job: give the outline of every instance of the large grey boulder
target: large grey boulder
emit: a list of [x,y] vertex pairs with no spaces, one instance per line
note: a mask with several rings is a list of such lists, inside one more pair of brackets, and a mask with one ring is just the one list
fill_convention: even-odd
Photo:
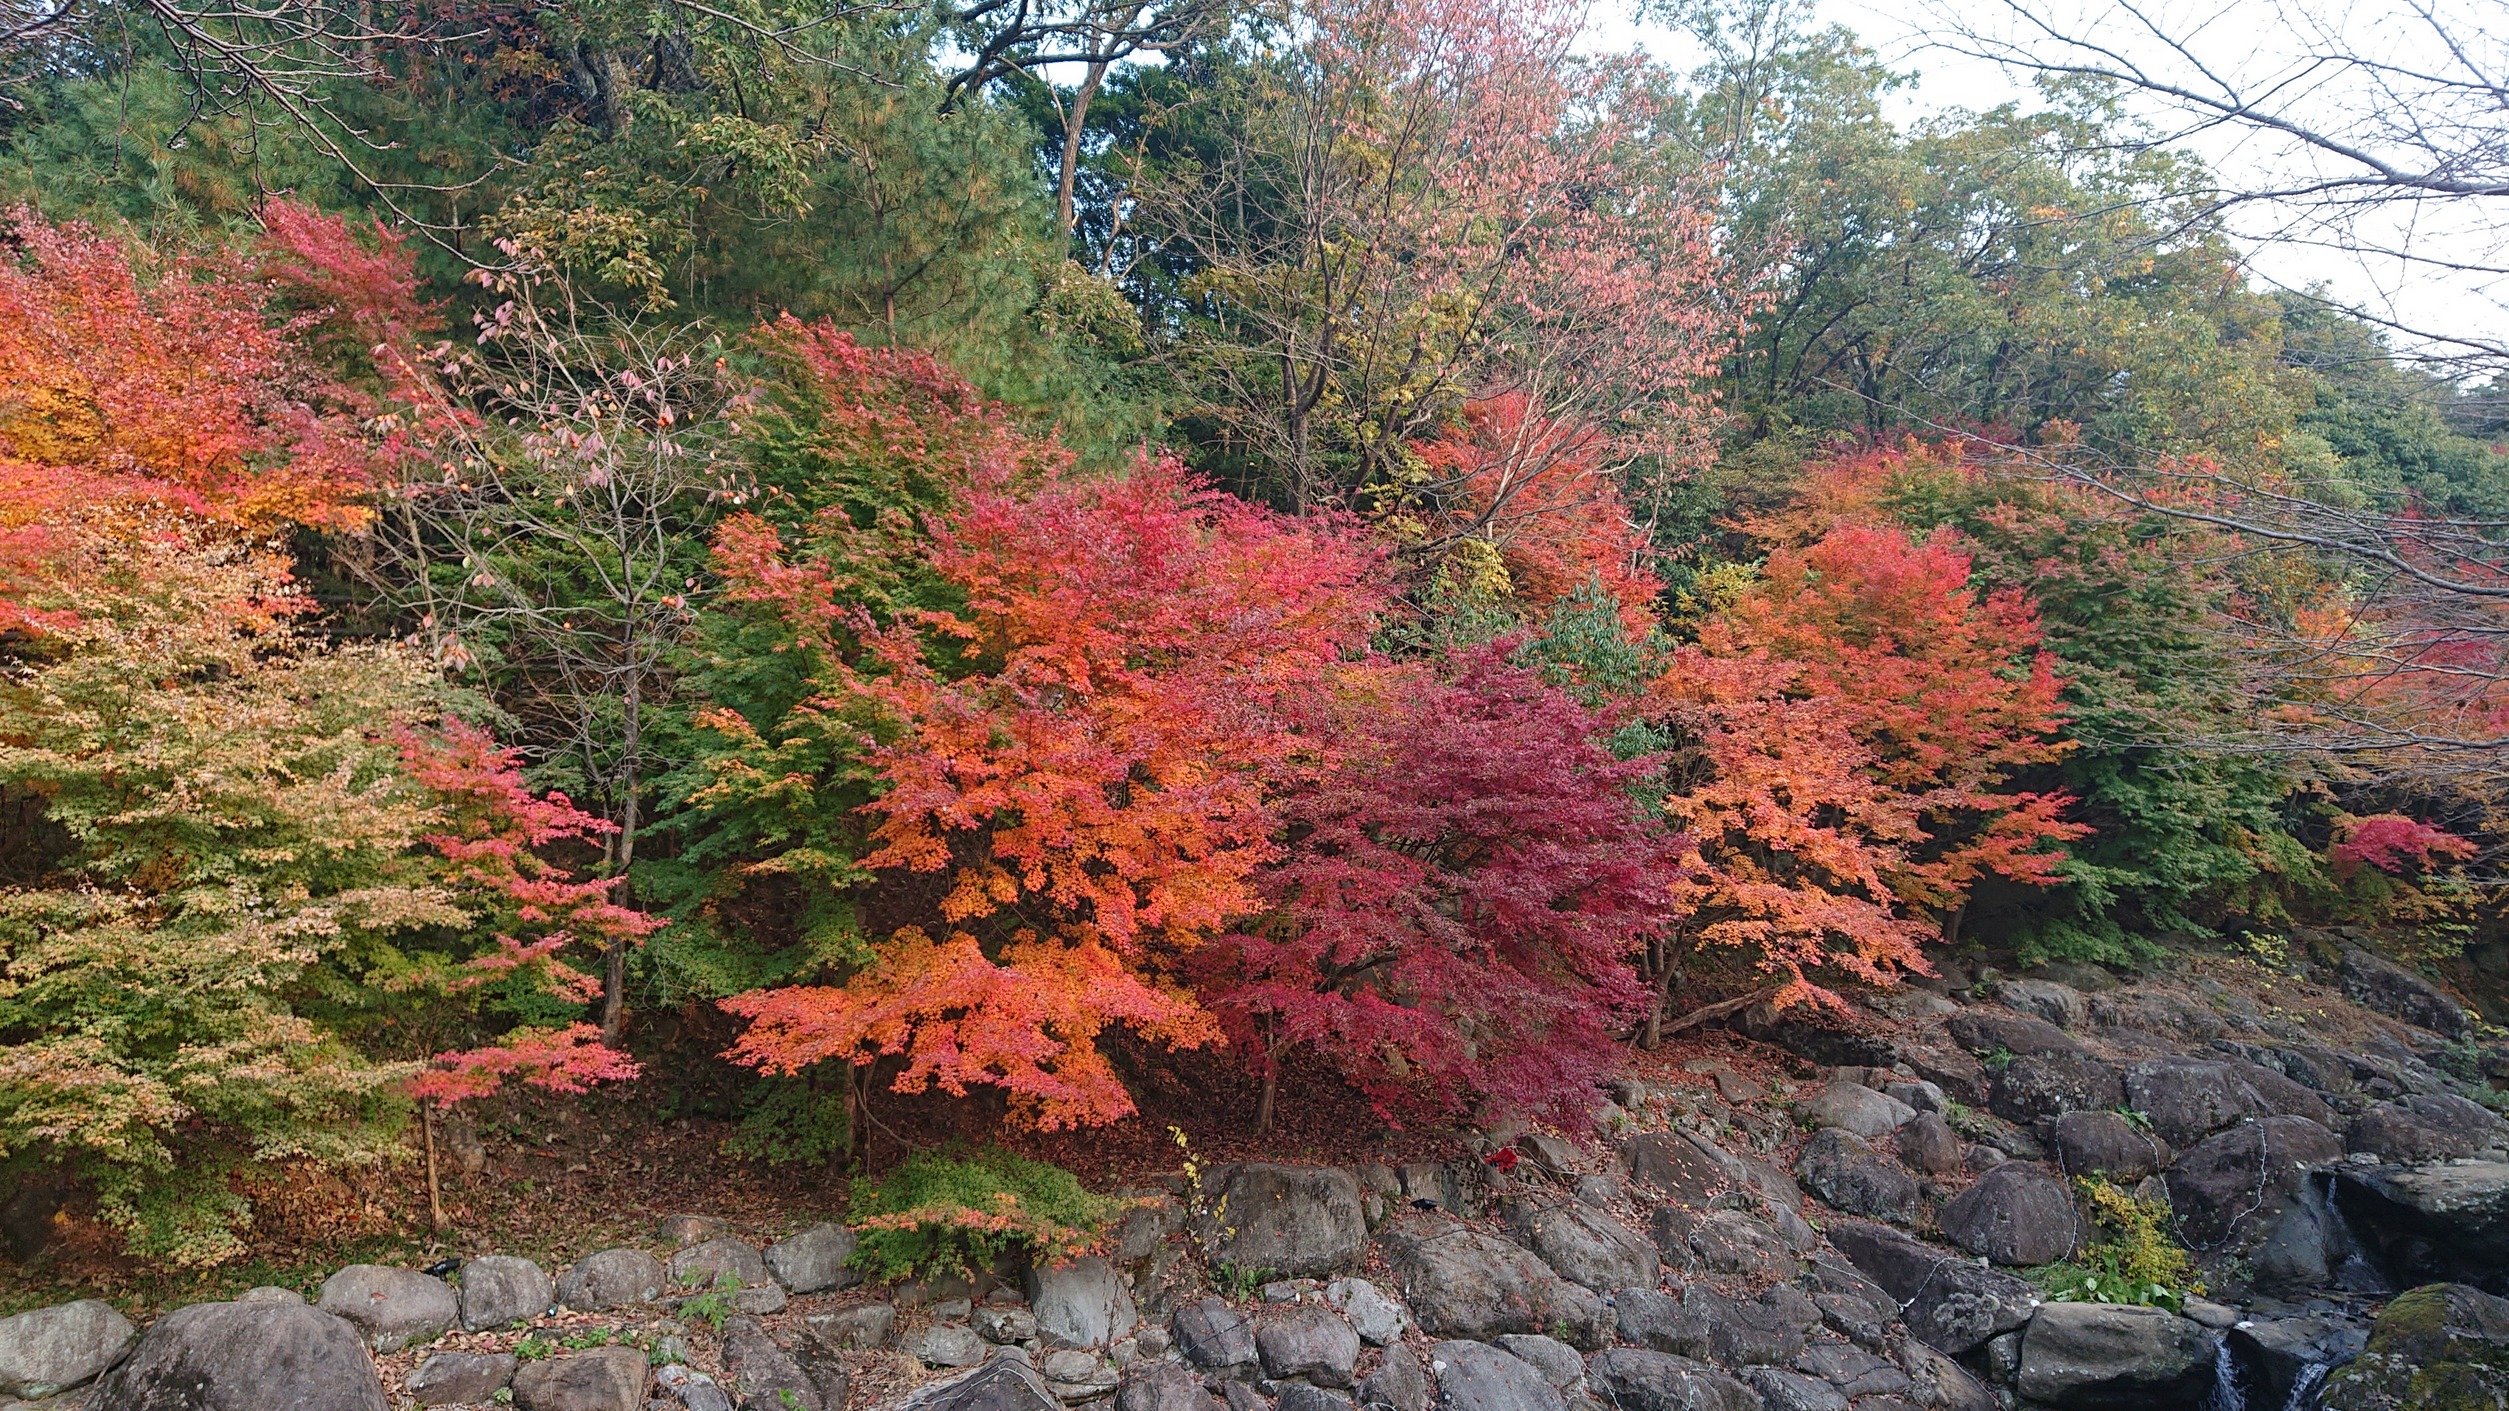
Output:
[[1829,1231],[1831,1241],[1863,1274],[1903,1307],[1908,1330],[1928,1344],[1951,1356],[1963,1355],[1995,1336],[2027,1324],[2040,1301],[2034,1287],[2018,1277],[1977,1266],[1886,1227],[1858,1222],[1844,1222]]
[[574,1264],[558,1281],[556,1292],[559,1303],[578,1311],[603,1311],[659,1299],[668,1278],[662,1262],[640,1249],[616,1248],[592,1254]]
[[507,1386],[521,1365],[513,1354],[445,1351],[431,1354],[412,1371],[404,1383],[404,1389],[423,1406],[488,1403],[497,1391]]
[[1899,1303],[1874,1282],[1846,1264],[1818,1258],[1810,1263],[1812,1298],[1824,1326],[1849,1339],[1859,1348],[1877,1351],[1891,1344],[1900,1316]]
[[1993,1078],[1988,1106],[1997,1115],[2019,1124],[2030,1125],[2077,1111],[2114,1109],[2124,1102],[2126,1089],[2118,1070],[2100,1060],[2083,1055],[2053,1054],[2018,1056]]
[[1796,1115],[1818,1128],[1839,1128],[1868,1139],[1885,1138],[1916,1116],[1915,1108],[1872,1088],[1857,1083],[1834,1081],[1795,1107]]
[[2125,1074],[2126,1104],[2144,1115],[2161,1138],[2182,1149],[2192,1147],[2214,1133],[2253,1118],[2296,1115],[2325,1126],[2333,1124],[2333,1114],[2319,1095],[2281,1074],[2241,1060],[2215,1060],[2176,1055],[2135,1063]]
[[[2001,1400],[1963,1366],[1920,1340],[1908,1339],[1899,1345],[1898,1352],[1901,1365],[1914,1384],[1909,1400],[1938,1411],[2005,1411]],[[1870,1401],[1866,1411],[1880,1411]]]
[[1323,1276],[1355,1267],[1369,1237],[1357,1181],[1349,1172],[1327,1167],[1248,1163],[1214,1173],[1217,1198],[1197,1215],[1197,1238],[1214,1259],[1247,1271],[1267,1271],[1275,1277]]
[[763,1261],[776,1280],[792,1293],[803,1294],[850,1287],[861,1281],[861,1274],[848,1264],[858,1246],[855,1235],[847,1228],[823,1221],[766,1248]]
[[2345,951],[2339,966],[2340,985],[2347,997],[2366,1008],[2452,1038],[2463,1038],[2472,1028],[2464,1010],[2455,1000],[2421,977],[2393,963],[2357,948]]
[[2347,1163],[2333,1169],[2335,1202],[2375,1263],[2397,1287],[2437,1281],[2465,1282],[2488,1292],[2509,1293],[2509,1163],[2469,1160],[2422,1166],[2362,1168]]
[[511,1383],[516,1405],[524,1411],[640,1411],[649,1374],[648,1358],[640,1349],[622,1346],[611,1346],[552,1357],[520,1367]]
[[2353,1120],[2345,1135],[2348,1151],[2369,1154],[2387,1163],[2417,1163],[2471,1157],[2485,1150],[2509,1146],[2509,1126],[2487,1108],[2455,1094],[2407,1094],[2394,1101],[2376,1103]]
[[1221,1405],[1183,1363],[1171,1361],[1145,1361],[1135,1363],[1121,1375],[1114,1399],[1115,1411],[1224,1411]]
[[416,1343],[430,1342],[451,1329],[459,1320],[458,1298],[450,1285],[438,1278],[412,1270],[373,1265],[350,1265],[333,1274],[322,1286],[315,1306],[356,1326],[367,1346],[380,1353],[391,1353]]
[[1410,1323],[1410,1315],[1402,1305],[1369,1281],[1352,1278],[1336,1279],[1326,1287],[1327,1301],[1340,1310],[1363,1341],[1376,1346],[1385,1346],[1399,1339]]
[[1615,1347],[1588,1358],[1587,1384],[1615,1411],[1762,1411],[1761,1397],[1745,1384],[1696,1360],[1639,1348]]
[[125,1355],[137,1333],[134,1327],[118,1310],[99,1300],[89,1299],[37,1309],[0,1319],[0,1397],[44,1398],[99,1377]]
[[1222,1299],[1213,1295],[1179,1309],[1172,1320],[1171,1333],[1176,1349],[1195,1365],[1216,1375],[1231,1376],[1250,1371],[1259,1359],[1252,1322]]
[[1896,1364],[1865,1349],[1848,1344],[1828,1343],[1809,1347],[1795,1362],[1797,1370],[1815,1376],[1847,1396],[1892,1395],[1905,1391],[1913,1385],[1912,1378]]
[[2041,1307],[2023,1334],[2016,1387],[2024,1398],[2075,1411],[2137,1411],[2160,1406],[2197,1406],[2215,1380],[2216,1335],[2195,1322],[2159,1308],[2052,1302]]
[[1381,1237],[1405,1298],[1422,1330],[1437,1336],[1482,1341],[1510,1332],[1545,1332],[1587,1349],[1599,1345],[1608,1332],[1610,1313],[1594,1293],[1559,1277],[1548,1265],[1517,1245],[1449,1221],[1426,1219],[1399,1223]]
[[1768,1366],[1750,1366],[1737,1369],[1736,1375],[1761,1395],[1764,1411],[1847,1411],[1849,1397],[1826,1382],[1804,1374]]
[[[1323,1389],[1304,1382],[1281,1383],[1274,1411],[1352,1411],[1352,1403],[1346,1393]],[[1071,1399],[1072,1392],[1064,1390],[1065,1399]]]
[[1584,1359],[1575,1349],[1553,1338],[1538,1334],[1505,1334],[1495,1343],[1501,1350],[1536,1368],[1553,1387],[1565,1389],[1579,1384],[1584,1372]]
[[1565,1403],[1555,1385],[1534,1366],[1497,1347],[1477,1341],[1449,1340],[1431,1346],[1429,1358],[1446,1411],[1565,1411]]
[[2054,1262],[2071,1254],[2082,1237],[2069,1192],[2061,1182],[2029,1163],[2011,1162],[1992,1168],[1942,1207],[1938,1219],[1944,1236],[1960,1247],[2000,1265],[2026,1267]]
[[2129,1183],[2165,1169],[2172,1163],[2172,1149],[2158,1135],[2114,1111],[2072,1111],[2058,1117],[2053,1127],[2053,1154],[2061,1171],[2074,1176],[2100,1175]]
[[1808,1331],[1821,1323],[1821,1313],[1808,1297],[1790,1285],[1776,1285],[1750,1300],[1725,1296],[1707,1283],[1694,1283],[1685,1288],[1681,1300],[1707,1330],[1707,1359],[1729,1367],[1788,1364],[1805,1349]]
[[929,1367],[953,1368],[971,1366],[983,1361],[988,1354],[987,1345],[972,1328],[960,1323],[934,1323],[907,1339],[905,1351]]
[[1076,1349],[1102,1347],[1129,1335],[1139,1322],[1138,1310],[1127,1288],[1109,1263],[1100,1256],[1086,1256],[1063,1263],[1032,1267],[1026,1276],[1026,1291],[1041,1340],[1049,1347]]
[[1344,1318],[1323,1303],[1304,1302],[1264,1311],[1255,1322],[1255,1340],[1264,1373],[1275,1379],[1303,1379],[1317,1386],[1349,1387],[1362,1342],[1356,1332]]
[[812,1357],[810,1366],[771,1337],[754,1317],[742,1316],[727,1321],[722,1349],[723,1366],[731,1383],[742,1395],[744,1405],[765,1407],[775,1411],[843,1411],[848,1381],[842,1363],[832,1356]]
[[999,1345],[1023,1343],[1039,1335],[1035,1315],[1024,1307],[1006,1307],[979,1303],[971,1313],[971,1325],[985,1341]]
[[2327,1379],[2321,1405],[2328,1411],[2485,1411],[2509,1404],[2509,1302],[2461,1284],[2435,1284],[2411,1289],[2392,1300],[2373,1322],[2364,1352],[2348,1366]]
[[813,1315],[807,1320],[814,1333],[830,1346],[847,1350],[870,1350],[884,1347],[894,1333],[898,1315],[893,1303],[877,1302],[857,1305],[825,1314]]
[[1983,1056],[2017,1056],[2084,1053],[2081,1043],[2056,1026],[2034,1017],[1988,1009],[1969,1009],[1946,1020],[1946,1030],[1954,1041],[1971,1052]]
[[1689,1304],[1680,1296],[1655,1290],[1634,1288],[1617,1291],[1612,1301],[1618,1339],[1655,1351],[1702,1360],[1710,1355],[1711,1335],[1706,1307]]
[[460,1270],[459,1314],[462,1327],[475,1331],[502,1327],[514,1321],[540,1316],[548,1311],[554,1299],[554,1281],[534,1262],[526,1258],[492,1255],[471,1260]]
[[1038,1371],[1016,1357],[1000,1357],[960,1375],[928,1383],[894,1405],[893,1411],[1061,1411],[1061,1404]]
[[1515,1236],[1560,1275],[1598,1293],[1627,1286],[1649,1287],[1657,1282],[1660,1259],[1656,1248],[1601,1211],[1576,1200],[1546,1207],[1518,1200],[1507,1207],[1509,1222]]
[[1840,1128],[1819,1130],[1805,1145],[1796,1158],[1795,1176],[1805,1189],[1833,1208],[1855,1215],[1903,1223],[1913,1218],[1919,1193],[1913,1176],[1890,1159],[1877,1152],[1862,1139]]
[[1738,1174],[1724,1155],[1684,1132],[1636,1134],[1623,1142],[1617,1153],[1632,1177],[1683,1203],[1704,1208],[1715,1195],[1738,1183]]
[[1945,1119],[1935,1111],[1923,1111],[1899,1130],[1895,1140],[1901,1159],[1914,1170],[1937,1176],[1948,1175],[1962,1168],[1963,1158],[1962,1144]]
[[1679,1272],[1698,1272],[1763,1281],[1792,1277],[1801,1263],[1786,1238],[1766,1221],[1740,1210],[1696,1210],[1670,1203],[1658,1207],[1651,1220],[1651,1232],[1664,1263]]
[[2245,1318],[2223,1334],[2242,1376],[2249,1403],[2261,1409],[2286,1407],[2303,1379],[2316,1380],[2357,1358],[2366,1340],[2366,1331],[2346,1322],[2315,1316],[2285,1318]]
[[1388,1348],[1377,1368],[1357,1389],[1358,1405],[1368,1408],[1385,1408],[1389,1411],[1426,1411],[1430,1396],[1428,1377],[1417,1356],[1409,1346],[1398,1343]]
[[389,1411],[373,1364],[350,1323],[309,1306],[272,1303],[208,1303],[179,1308],[151,1325],[126,1361],[105,1377],[96,1394],[93,1411]]
[[774,1282],[760,1250],[745,1241],[725,1235],[690,1245],[673,1252],[666,1269],[672,1286],[684,1291],[704,1291],[727,1287],[736,1289],[755,1288]]
[[2090,1016],[2087,996],[2072,986],[2053,981],[2020,979],[2003,981],[1995,990],[1996,998],[2010,1008],[2067,1030],[2079,1029]]
[[2209,1250],[2265,1237],[2296,1201],[2304,1170],[2341,1157],[2341,1141],[2320,1124],[2302,1117],[2278,1116],[2247,1122],[2200,1142],[2184,1153],[2164,1178],[2183,1240],[2196,1248]]

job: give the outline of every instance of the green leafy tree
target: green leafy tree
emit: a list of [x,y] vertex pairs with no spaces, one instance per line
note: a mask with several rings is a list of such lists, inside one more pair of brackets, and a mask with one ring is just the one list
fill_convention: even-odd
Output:
[[288,624],[305,607],[273,557],[204,529],[136,532],[91,513],[78,526],[96,537],[55,558],[70,570],[30,594],[54,625],[0,662],[0,795],[32,807],[33,825],[16,835],[0,897],[0,1169],[50,1169],[90,1186],[134,1253],[197,1265],[237,1255],[252,1212],[243,1187],[297,1162],[344,1166],[376,1160],[400,1139],[409,1090],[433,1048],[495,1037],[497,1015],[525,1030],[453,1058],[455,1072],[524,1076],[562,1088],[635,1070],[562,1026],[580,1012],[588,979],[563,954],[573,939],[631,922],[529,857],[528,846],[583,835],[591,819],[529,798],[493,756],[469,752],[424,667],[398,650],[329,650]]

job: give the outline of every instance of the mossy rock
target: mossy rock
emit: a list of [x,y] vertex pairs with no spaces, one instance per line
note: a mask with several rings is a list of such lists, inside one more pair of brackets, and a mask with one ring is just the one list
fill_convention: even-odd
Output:
[[2323,1405],[2329,1411],[2496,1411],[2509,1404],[2509,1301],[2459,1284],[2434,1284],[2413,1289],[2395,1298],[2375,1320],[2365,1352],[2329,1380]]

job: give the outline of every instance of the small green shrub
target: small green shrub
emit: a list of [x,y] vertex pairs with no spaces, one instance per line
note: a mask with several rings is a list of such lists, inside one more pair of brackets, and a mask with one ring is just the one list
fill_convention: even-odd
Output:
[[734,1299],[739,1291],[739,1279],[729,1272],[719,1276],[711,1289],[682,1300],[678,1310],[685,1316],[705,1320],[715,1331],[720,1332],[727,1320],[738,1309]]
[[2094,1236],[2072,1261],[2045,1266],[2032,1273],[2051,1300],[2154,1306],[2177,1311],[2188,1296],[2204,1292],[2192,1261],[2171,1230],[2171,1212],[2164,1202],[2142,1199],[2101,1178],[2077,1178],[2078,1206]]
[[1069,1258],[1088,1251],[1125,1202],[1089,1193],[1068,1170],[991,1148],[960,1155],[920,1152],[875,1181],[859,1178],[853,1185],[848,1209],[859,1236],[853,1263],[872,1279],[889,1280],[916,1274],[971,1272],[1015,1248],[1035,1259]]
[[773,1164],[826,1162],[850,1153],[852,1143],[850,1118],[842,1089],[827,1092],[799,1079],[769,1077],[758,1080],[748,1110],[725,1146],[732,1154]]

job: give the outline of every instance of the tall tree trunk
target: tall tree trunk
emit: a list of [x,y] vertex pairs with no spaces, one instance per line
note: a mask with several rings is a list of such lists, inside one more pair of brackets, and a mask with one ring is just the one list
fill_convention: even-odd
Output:
[[1076,181],[1082,146],[1086,113],[1109,68],[1108,61],[1100,60],[1090,64],[1083,81],[1075,92],[1067,112],[1059,172],[1058,203],[1061,231],[1068,240],[1076,225]]
[[[619,828],[611,843],[612,899],[616,905],[628,906],[633,898],[629,876],[640,819],[639,796],[641,781],[638,753],[641,747],[640,684],[632,673],[623,696],[623,769],[620,789]],[[615,936],[608,943],[604,957],[601,1028],[604,1045],[616,1045],[623,1025],[624,966],[627,937]]]

